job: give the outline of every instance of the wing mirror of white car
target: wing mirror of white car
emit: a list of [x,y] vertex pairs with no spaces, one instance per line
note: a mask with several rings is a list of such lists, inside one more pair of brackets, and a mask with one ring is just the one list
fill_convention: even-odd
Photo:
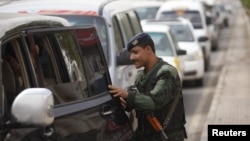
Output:
[[186,50],[180,49],[177,50],[177,55],[186,55],[187,54]]
[[123,65],[130,65],[134,64],[133,61],[130,60],[130,52],[126,49],[124,48],[119,55],[119,56],[116,57],[117,63],[118,66]]
[[198,38],[198,42],[204,42],[208,40],[208,37],[204,36],[202,36]]
[[28,88],[21,92],[15,99],[12,105],[11,109],[11,113],[15,121],[15,122],[20,123],[25,125],[38,126],[47,126],[53,123],[54,119],[54,101],[53,96],[51,91],[45,88]]

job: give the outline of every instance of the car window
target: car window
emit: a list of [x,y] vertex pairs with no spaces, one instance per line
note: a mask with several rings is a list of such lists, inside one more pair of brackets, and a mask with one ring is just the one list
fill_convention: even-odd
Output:
[[22,54],[20,51],[20,45],[17,38],[15,38],[3,44],[1,49],[2,67],[2,78],[4,89],[5,94],[7,99],[8,105],[11,105],[15,97],[23,90],[28,87],[29,87],[29,83],[27,83],[25,76],[27,76],[25,66],[23,61],[23,57],[20,55]]
[[[4,93],[7,97],[8,104],[5,108],[8,110],[19,91],[32,87],[45,87],[51,90],[53,95],[55,105],[53,115],[55,118],[52,126],[29,126],[18,124],[5,130],[8,135],[8,140],[15,141],[23,141],[62,140],[69,141],[86,139],[87,140],[103,140],[107,141],[120,139],[127,140],[131,137],[132,132],[128,117],[117,100],[112,100],[111,96],[108,94],[107,85],[112,83],[111,82],[107,66],[98,35],[94,27],[81,28],[80,29],[72,27],[66,28],[28,30],[27,34],[23,31],[17,36],[9,36],[12,38],[2,42],[1,47],[1,65],[2,73],[0,79],[2,80]],[[4,111],[7,116],[5,122],[10,123],[9,111]],[[10,60],[7,63],[7,55],[11,55],[16,60]],[[22,87],[18,90],[16,81],[20,81]],[[27,100],[33,104],[32,99]],[[35,97],[36,93],[31,93]],[[16,72],[18,77],[15,78]],[[11,65],[15,66],[12,69]],[[15,67],[16,70],[11,70]]]
[[138,33],[142,32],[142,27],[141,29],[140,21],[139,17],[135,11],[129,11],[127,14],[128,20],[129,18],[130,25],[131,25],[133,29],[133,33],[134,35]]
[[107,26],[104,18],[99,16],[95,16],[81,15],[74,15],[70,14],[68,15],[61,14],[57,15],[54,16],[57,16],[62,17],[68,20],[71,26],[75,26],[90,25],[95,25],[96,28],[99,35],[105,57],[108,63],[109,61],[109,42],[107,29],[106,25]]
[[176,19],[177,17],[181,17],[186,18],[190,20],[195,30],[196,29],[201,29],[203,28],[201,16],[199,12],[200,11],[185,11],[179,10],[181,11],[166,11],[161,13],[160,18],[161,19],[167,19],[165,20],[172,19]]
[[148,33],[152,38],[155,44],[156,55],[157,54],[159,56],[174,56],[173,50],[169,39],[166,35],[166,34],[163,33],[149,32]]
[[128,40],[133,37],[134,34],[133,29],[129,21],[129,19],[127,15],[125,14],[127,13],[120,13],[116,15],[118,16],[117,17],[119,25],[121,27],[121,31],[122,30],[124,34],[125,33],[124,37],[125,36],[124,40]]
[[120,27],[116,16],[115,15],[112,19],[112,22],[114,34],[115,41],[116,51],[116,55],[118,56],[124,47],[125,48],[124,44],[125,46],[125,43],[123,41],[122,32]]
[[[94,28],[89,29],[71,30],[45,32],[43,31],[30,31],[30,35],[32,33],[34,41],[35,36],[40,36],[40,38],[48,39],[47,44],[50,53],[39,55],[38,61],[40,65],[44,65],[41,68],[43,73],[38,73],[36,77],[43,77],[45,86],[53,91],[55,96],[55,100],[56,104],[60,104],[82,100],[87,98],[101,94],[107,91],[107,85],[110,83],[109,78],[108,69],[105,64],[104,57],[101,53],[101,46],[100,41]],[[58,64],[53,65],[53,60]],[[74,40],[74,35],[77,39],[77,41]],[[45,48],[41,49],[45,51]],[[50,61],[52,65],[49,64]],[[53,78],[49,76],[54,76]]]
[[137,13],[138,13],[140,20],[149,19],[154,19],[158,10],[160,6],[157,6],[153,7],[139,7],[135,8]]
[[180,49],[178,45],[178,43],[172,31],[170,30],[169,29],[169,34],[171,39],[169,40],[171,40],[170,43],[172,41],[174,45],[176,51]]
[[169,24],[169,26],[171,30],[174,35],[174,36],[177,41],[188,42],[192,42],[194,41],[194,37],[191,30],[190,29],[187,25],[175,24]]

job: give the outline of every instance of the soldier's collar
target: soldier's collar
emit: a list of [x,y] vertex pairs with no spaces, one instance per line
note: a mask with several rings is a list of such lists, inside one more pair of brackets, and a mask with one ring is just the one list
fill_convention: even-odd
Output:
[[148,71],[147,72],[145,67],[143,71],[143,76],[145,77],[147,74],[148,73],[153,69],[154,69],[156,65],[156,64],[161,60],[158,56],[152,68]]

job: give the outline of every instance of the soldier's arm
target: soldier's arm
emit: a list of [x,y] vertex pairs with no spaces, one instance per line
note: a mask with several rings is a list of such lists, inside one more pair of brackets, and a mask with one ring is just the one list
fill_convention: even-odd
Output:
[[155,86],[154,87],[149,93],[148,95],[146,94],[140,94],[133,92],[129,93],[128,97],[127,98],[127,104],[126,106],[128,109],[137,108],[144,110],[155,110],[159,109],[164,105],[165,105],[173,99],[174,97],[173,89],[178,89],[178,85],[176,81],[176,78],[175,71],[169,70],[169,68],[166,68],[161,71],[161,73],[157,76],[158,81],[157,81]]

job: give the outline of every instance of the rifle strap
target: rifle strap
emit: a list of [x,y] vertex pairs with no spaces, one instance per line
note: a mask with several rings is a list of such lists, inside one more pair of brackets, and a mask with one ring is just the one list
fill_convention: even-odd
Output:
[[166,129],[173,114],[178,103],[180,94],[178,93],[175,97],[173,102],[170,108],[166,118],[165,119],[163,123],[163,128]]

